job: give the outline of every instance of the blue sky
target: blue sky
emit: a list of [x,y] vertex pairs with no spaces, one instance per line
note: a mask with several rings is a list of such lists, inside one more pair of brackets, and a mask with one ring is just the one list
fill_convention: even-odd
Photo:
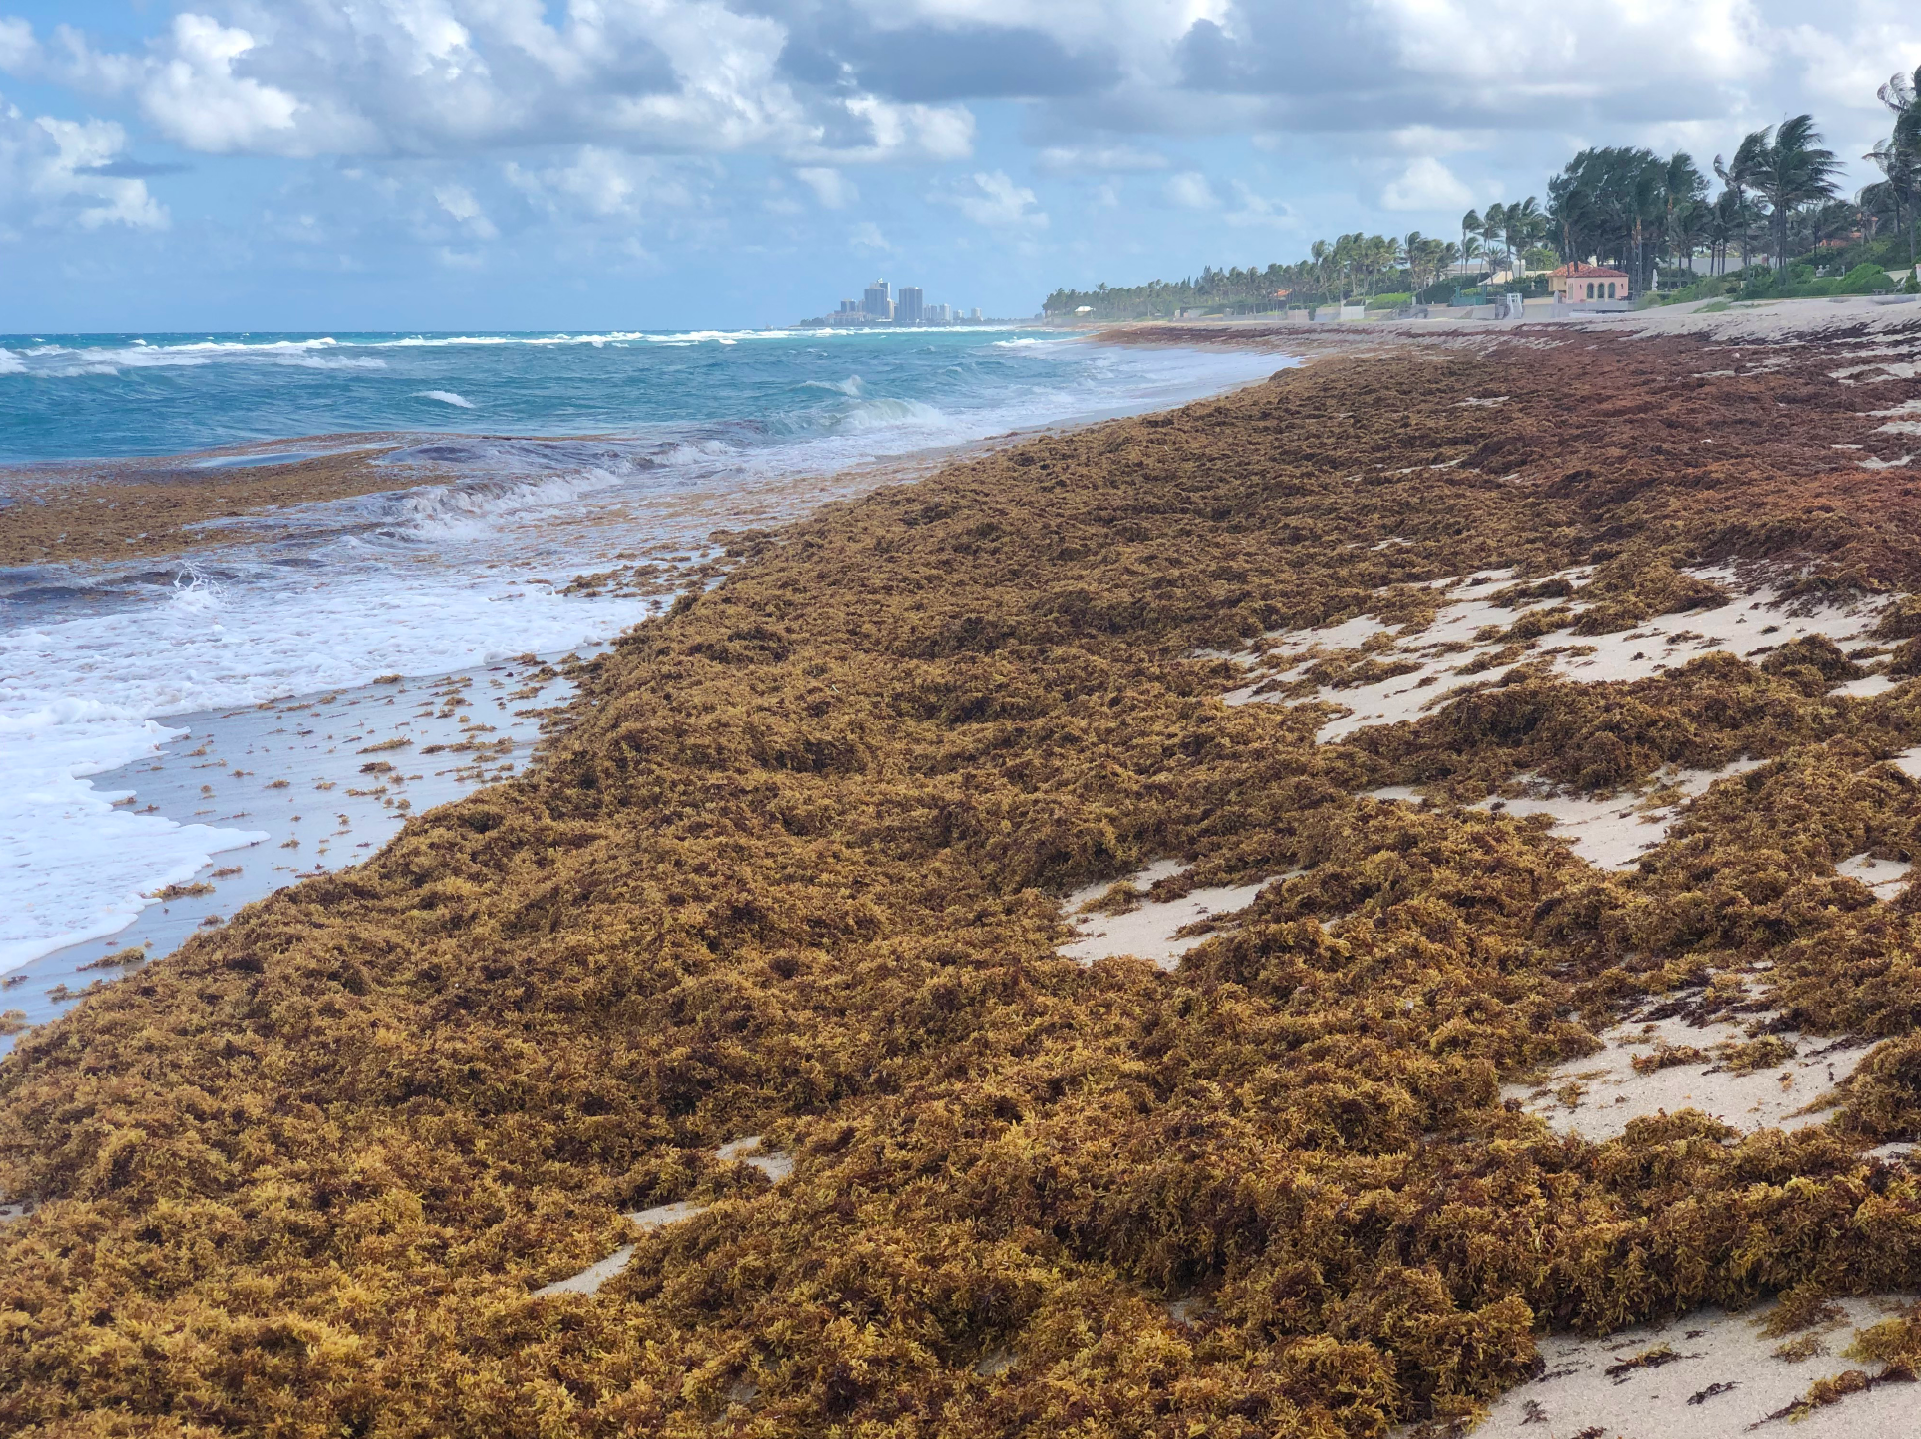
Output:
[[1544,192],[1546,176],[1583,143],[1683,145],[1704,162],[1747,130],[1808,109],[1843,156],[1858,156],[1886,126],[1872,92],[1893,70],[1921,65],[1921,11],[1877,0],[1812,7],[1749,0],[1575,8],[1529,0],[1332,0],[1310,5],[1224,0],[618,0],[0,0],[0,330],[694,327],[759,325],[820,313],[876,275],[997,315],[1030,314],[1056,284],[1133,283],[1224,265],[1299,259],[1312,239],[1351,230],[1452,234],[1464,207]]

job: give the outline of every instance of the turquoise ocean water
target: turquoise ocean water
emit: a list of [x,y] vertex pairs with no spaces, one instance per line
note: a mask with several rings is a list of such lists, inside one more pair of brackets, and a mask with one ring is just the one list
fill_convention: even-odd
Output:
[[0,335],[0,462],[159,455],[347,432],[422,432],[615,439],[635,457],[670,458],[677,443],[743,455],[815,447],[819,464],[876,450],[890,452],[1186,397],[1249,371],[1246,356],[1102,347],[1042,334],[961,328],[900,331],[412,335],[406,334]]

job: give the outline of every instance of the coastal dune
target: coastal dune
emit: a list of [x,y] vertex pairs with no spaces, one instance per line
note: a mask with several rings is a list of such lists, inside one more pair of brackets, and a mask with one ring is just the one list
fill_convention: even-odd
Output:
[[[1921,500],[1888,413],[1921,397],[1913,334],[1795,343],[1537,330],[1329,357],[1219,400],[1030,441],[734,542],[730,570],[583,667],[568,721],[530,772],[417,818],[366,864],[283,889],[23,1039],[0,1071],[0,1192],[32,1210],[0,1226],[0,1426],[39,1433],[1377,1435],[1405,1422],[1444,1432],[1524,1393],[1573,1336],[1766,1306],[1779,1335],[1861,1326],[1802,1357],[1803,1397],[1751,1413],[1738,1386],[1689,1411],[1728,1430],[1873,1399],[1921,1366],[1921,1319],[1903,1305],[1830,1302],[1921,1290],[1921,1175],[1883,1147],[1921,1134],[1921,893],[1871,887],[1842,865],[1921,854],[1921,791],[1894,759],[1921,742]],[[1845,1036],[1866,1048],[1818,1123],[1744,1130],[1695,1109],[1639,1114],[1599,1141],[1518,1098],[1599,1050],[1613,1025],[1658,1013],[1749,1046],[1721,1058],[1755,1072]],[[1751,600],[1692,575],[1722,565],[1789,607],[1873,602],[1870,633],[1675,657],[1629,678],[1583,679],[1549,651]],[[1329,726],[1446,602],[1438,583],[1499,571],[1512,613],[1562,603],[1558,624],[1464,638],[1504,657],[1443,704],[1377,725]],[[1727,772],[1629,865],[1603,868],[1515,799],[1530,785],[1605,798],[1680,772]],[[1235,897],[1152,955],[1073,950],[1088,895],[1114,915],[1205,894]],[[1290,702],[1229,704],[1265,643],[1337,631]],[[1556,1401],[1553,1434],[1586,1422]]]

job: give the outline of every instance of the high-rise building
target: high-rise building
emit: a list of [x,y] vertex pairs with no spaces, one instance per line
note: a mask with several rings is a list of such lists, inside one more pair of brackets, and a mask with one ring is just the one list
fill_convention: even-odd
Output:
[[980,322],[983,318],[983,314],[980,307],[974,307],[971,311],[969,318],[974,322]]
[[895,321],[900,324],[915,325],[923,323],[923,290],[919,287],[902,286],[899,291],[894,310]]
[[924,306],[923,317],[926,323],[943,325],[951,323],[953,316],[950,306],[944,303],[939,303]]
[[892,319],[894,309],[888,282],[883,279],[879,279],[864,290],[862,310],[868,317],[876,319]]
[[844,299],[839,302],[839,308],[837,313],[841,316],[857,316],[864,313],[864,306],[863,301],[855,299]]

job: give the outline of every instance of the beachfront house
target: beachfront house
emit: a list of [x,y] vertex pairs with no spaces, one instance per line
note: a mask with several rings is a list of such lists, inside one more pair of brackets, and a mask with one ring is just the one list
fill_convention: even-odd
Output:
[[1629,276],[1624,272],[1608,267],[1576,261],[1550,272],[1549,284],[1555,300],[1563,303],[1580,304],[1597,301],[1627,299],[1629,295]]

